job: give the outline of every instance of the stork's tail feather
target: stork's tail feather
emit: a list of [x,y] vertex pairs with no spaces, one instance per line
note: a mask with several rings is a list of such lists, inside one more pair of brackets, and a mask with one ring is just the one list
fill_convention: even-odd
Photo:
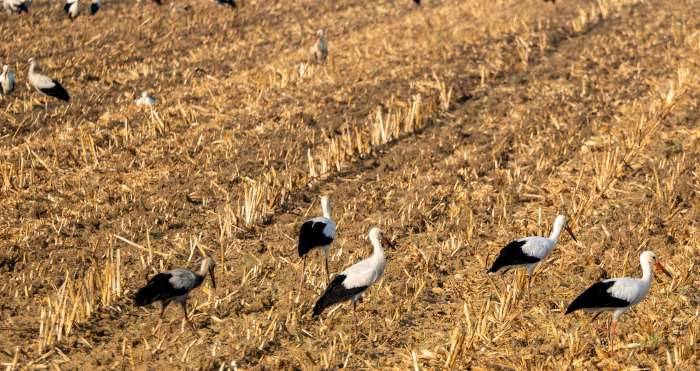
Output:
[[134,304],[138,306],[144,306],[152,303],[156,301],[157,295],[157,291],[152,285],[148,285],[138,290],[134,298]]

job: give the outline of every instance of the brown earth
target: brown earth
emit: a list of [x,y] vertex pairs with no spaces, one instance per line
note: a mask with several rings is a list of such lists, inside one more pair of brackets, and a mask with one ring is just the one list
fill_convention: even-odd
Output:
[[[9,368],[227,369],[441,368],[502,369],[691,369],[700,366],[699,268],[700,135],[699,118],[700,2],[619,0],[542,2],[458,0],[426,1],[418,8],[410,1],[246,1],[235,11],[204,0],[177,2],[194,6],[183,11],[136,0],[108,1],[94,18],[84,13],[71,23],[56,1],[35,0],[28,15],[0,15],[0,61],[17,72],[16,93],[0,99],[0,364]],[[311,320],[310,309],[326,282],[317,254],[311,256],[303,293],[296,292],[301,263],[295,252],[299,223],[318,214],[321,194],[331,195],[339,235],[331,250],[331,270],[338,272],[371,252],[365,233],[377,224],[399,245],[390,254],[384,279],[369,290],[358,307],[359,335],[355,337],[351,308],[344,306]],[[653,249],[675,278],[657,277],[648,298],[621,318],[613,344],[606,335],[607,315],[592,324],[587,314],[562,315],[573,297],[602,276],[640,275],[638,254]],[[152,273],[174,267],[194,267],[204,253],[217,260],[217,290],[204,283],[189,299],[197,334],[182,324],[180,310],[171,307],[159,326],[157,307],[134,308],[130,298]],[[565,237],[536,275],[528,295],[521,272],[488,277],[484,272],[504,243],[521,235],[547,235],[556,213],[568,213],[579,243]],[[61,81],[73,96],[69,105],[45,99],[25,86],[28,57],[37,57],[42,71]],[[317,28],[327,29],[330,53],[327,65],[305,64]],[[132,100],[145,89],[159,99],[153,110],[135,107]]]

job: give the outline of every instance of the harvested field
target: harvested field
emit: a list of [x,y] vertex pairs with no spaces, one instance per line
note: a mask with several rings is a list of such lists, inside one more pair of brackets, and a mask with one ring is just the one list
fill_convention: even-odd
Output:
[[[206,0],[180,1],[194,7],[180,11],[146,1],[107,0],[94,18],[84,12],[73,23],[64,16],[61,1],[34,0],[27,15],[0,14],[0,61],[17,73],[17,91],[0,99],[0,362],[6,369],[163,369],[168,367],[203,369],[664,369],[690,370],[700,366],[700,2],[692,0],[561,0],[554,5],[537,0],[424,0],[419,8],[410,1],[287,1],[247,0],[234,11]],[[352,307],[346,304],[312,320],[310,309],[327,284],[319,255],[311,254],[303,293],[296,292],[301,263],[295,248],[300,223],[320,214],[319,197],[330,195],[339,235],[331,248],[331,271],[338,272],[372,252],[366,234],[371,226],[380,226],[399,247],[390,251],[383,280],[369,289],[358,307],[360,336],[354,337]],[[574,297],[601,277],[640,276],[639,253],[652,249],[674,277],[655,277],[649,296],[620,319],[616,341],[607,338],[608,313],[592,323],[588,314],[562,314]],[[131,303],[134,293],[156,272],[176,267],[195,268],[203,254],[216,259],[217,289],[205,283],[190,296],[189,305],[197,335],[183,323],[180,310],[172,306],[160,325],[157,307],[137,308]],[[484,273],[502,246],[517,236],[548,234],[556,214],[566,213],[579,242],[563,237],[548,260],[539,267],[528,296],[522,271],[491,276]],[[61,81],[71,94],[70,104],[46,99],[25,86],[28,58],[36,57],[43,72]],[[305,63],[318,28],[326,29],[330,52],[326,65]],[[152,109],[132,104],[144,89],[159,99]]]

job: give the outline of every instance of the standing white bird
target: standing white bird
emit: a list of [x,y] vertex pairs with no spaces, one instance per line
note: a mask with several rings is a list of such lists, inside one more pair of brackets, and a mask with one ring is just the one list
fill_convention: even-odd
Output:
[[194,328],[193,324],[190,321],[187,312],[187,299],[190,292],[202,284],[207,274],[209,274],[212,281],[212,287],[216,288],[214,271],[215,263],[211,256],[202,260],[199,272],[194,272],[190,270],[178,268],[159,273],[151,278],[146,286],[138,290],[135,296],[134,301],[135,305],[140,306],[144,306],[157,301],[161,301],[161,306],[160,318],[162,319],[165,308],[172,302],[176,302],[182,307],[185,320]]
[[28,13],[28,9],[31,4],[32,0],[3,0],[3,6],[4,10],[8,13],[16,13],[18,14],[23,12]]
[[309,251],[318,248],[322,249],[325,260],[325,267],[327,279],[327,284],[330,280],[330,276],[328,266],[328,261],[329,247],[335,238],[336,234],[336,225],[331,216],[331,210],[330,201],[328,196],[321,196],[321,203],[323,216],[310,219],[303,223],[300,229],[298,243],[298,254],[303,260],[303,265],[301,274],[299,292],[301,292],[301,287],[303,283],[304,279],[306,260],[306,256]]
[[79,14],[79,0],[66,0],[66,2],[64,6],[64,12],[68,15],[69,19],[74,20]]
[[28,80],[30,85],[36,89],[39,92],[45,95],[53,97],[66,102],[70,101],[70,96],[63,86],[56,80],[44,75],[35,72],[36,65],[37,63],[33,57],[28,60],[29,65]]
[[90,13],[91,15],[95,15],[98,11],[100,8],[100,1],[98,0],[92,0],[90,7]]
[[316,63],[325,63],[328,55],[328,44],[325,37],[325,32],[323,29],[319,29],[316,34],[317,35],[317,39],[314,45],[310,48],[309,54],[310,60]]
[[537,236],[526,237],[512,241],[502,248],[498,256],[487,273],[495,273],[501,270],[507,271],[513,268],[522,267],[526,267],[528,275],[532,275],[537,265],[545,259],[551,252],[556,245],[562,229],[564,228],[570,234],[574,241],[576,241],[575,236],[567,224],[567,218],[563,215],[558,215],[555,219],[552,232],[548,238]]
[[2,74],[0,74],[0,95],[4,95],[6,96],[13,92],[15,84],[15,76],[13,72],[9,71],[9,67],[7,65],[3,65]]
[[[317,301],[313,308],[313,317],[319,316],[325,309],[338,303],[350,300],[353,306],[353,315],[356,316],[356,303],[358,300],[368,288],[382,277],[384,271],[386,260],[382,243],[386,243],[389,248],[395,246],[385,238],[382,237],[382,231],[378,228],[374,227],[369,232],[369,238],[373,247],[373,252],[371,256],[353,265],[336,275],[323,294]],[[355,317],[355,326],[357,326],[357,321]]]
[[135,100],[135,104],[138,106],[151,106],[155,105],[156,101],[157,100],[146,91],[143,91],[140,97]]
[[581,309],[587,312],[591,312],[596,313],[591,321],[595,320],[603,311],[613,311],[612,321],[610,327],[610,335],[612,338],[615,334],[616,322],[622,314],[640,302],[647,294],[651,286],[654,267],[671,277],[671,275],[661,263],[657,261],[656,255],[651,251],[644,251],[640,256],[640,262],[642,270],[642,279],[625,277],[621,278],[605,279],[594,284],[577,297],[568,307],[565,314],[568,314]]

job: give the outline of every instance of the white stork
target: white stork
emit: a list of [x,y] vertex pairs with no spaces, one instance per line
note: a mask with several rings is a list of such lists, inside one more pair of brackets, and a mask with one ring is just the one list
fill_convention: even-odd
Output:
[[317,35],[317,39],[315,43],[309,51],[310,60],[316,63],[325,63],[328,53],[328,45],[325,36],[325,32],[323,29],[319,29],[316,34]]
[[98,0],[92,0],[90,7],[90,13],[91,15],[95,15],[98,11],[100,8],[100,1]]
[[28,78],[29,84],[42,94],[53,97],[66,102],[70,101],[70,96],[63,86],[56,80],[44,75],[35,72],[36,62],[34,58],[30,58],[28,62],[29,66]]
[[522,267],[526,267],[528,276],[532,276],[536,266],[548,256],[556,245],[562,229],[564,228],[570,234],[574,241],[576,241],[575,236],[567,224],[567,218],[563,215],[558,215],[554,222],[553,229],[549,237],[532,236],[519,239],[512,241],[502,248],[498,256],[487,273],[495,273],[503,270],[505,272],[513,268]]
[[66,2],[64,5],[64,12],[68,15],[69,19],[74,20],[79,14],[79,0],[66,0]]
[[8,13],[15,13],[19,14],[23,12],[28,13],[28,9],[31,4],[32,0],[3,0],[3,6],[4,10]]
[[303,260],[303,264],[299,286],[300,293],[304,279],[306,260],[306,256],[309,251],[318,248],[322,249],[325,260],[325,267],[327,279],[327,284],[330,280],[328,261],[329,247],[335,238],[336,234],[336,225],[331,216],[331,210],[330,201],[328,196],[321,196],[321,203],[323,216],[310,219],[303,223],[300,229],[298,243],[298,254]]
[[143,91],[140,97],[135,100],[135,104],[138,106],[151,106],[155,105],[156,101],[157,100],[146,91]]
[[612,338],[615,334],[615,326],[617,321],[621,315],[644,299],[650,289],[652,281],[654,267],[671,277],[671,275],[661,263],[657,261],[656,255],[651,251],[644,251],[640,256],[640,262],[642,269],[642,279],[626,277],[621,278],[605,279],[594,284],[577,297],[568,307],[565,314],[568,314],[581,309],[587,312],[591,312],[596,313],[591,321],[595,320],[604,311],[613,311],[610,334]]
[[2,74],[0,74],[0,95],[4,95],[6,96],[13,92],[15,84],[15,76],[13,72],[8,69],[10,68],[6,65],[4,65],[2,70]]
[[209,274],[212,282],[212,287],[216,288],[214,271],[215,263],[211,256],[202,260],[199,272],[194,272],[190,270],[178,268],[159,273],[152,277],[148,282],[146,286],[138,290],[135,296],[134,301],[135,305],[140,306],[144,306],[157,301],[161,302],[160,320],[162,319],[165,308],[173,301],[181,305],[185,319],[194,330],[194,327],[187,314],[187,302],[188,294],[194,289],[201,285],[204,280],[206,275]]
[[[353,316],[356,316],[356,303],[367,289],[381,278],[385,269],[386,260],[382,243],[386,244],[389,248],[395,245],[382,236],[382,231],[378,228],[374,227],[369,232],[369,238],[373,247],[373,252],[371,256],[353,265],[336,275],[323,294],[317,301],[314,306],[312,312],[313,317],[317,317],[327,308],[338,303],[350,300],[353,306]],[[357,330],[357,321],[355,317],[355,330]]]

